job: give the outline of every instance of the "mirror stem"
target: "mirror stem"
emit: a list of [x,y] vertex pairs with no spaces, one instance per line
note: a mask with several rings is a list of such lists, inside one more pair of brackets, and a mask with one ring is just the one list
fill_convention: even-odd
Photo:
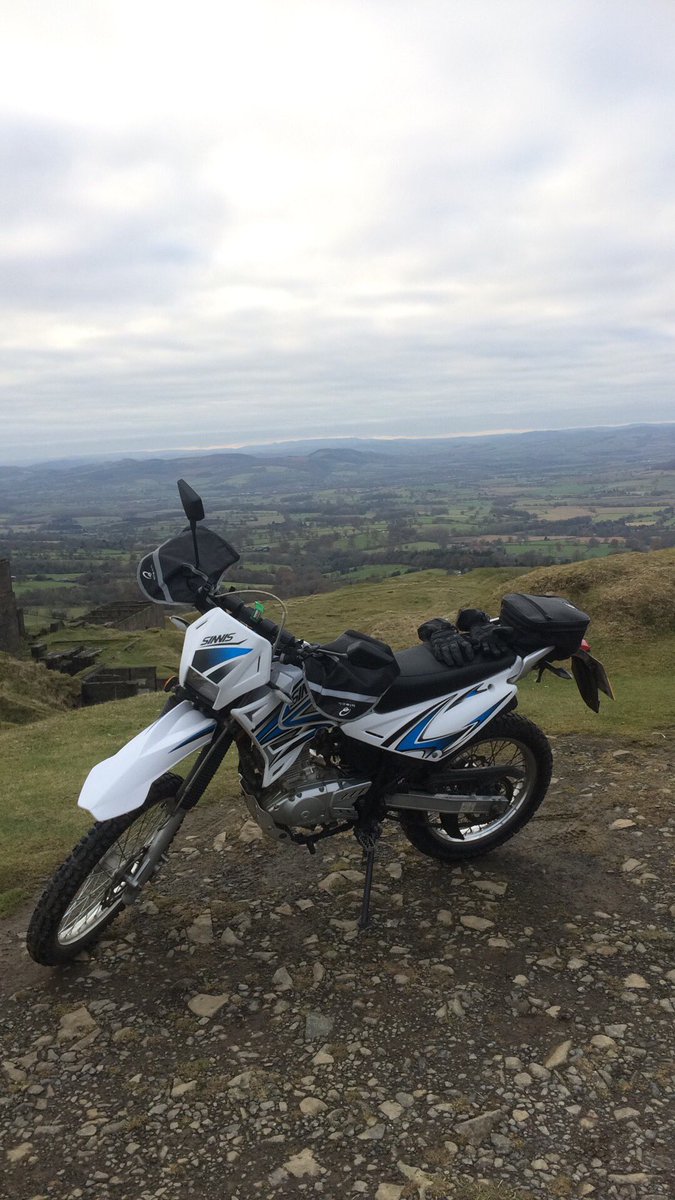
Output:
[[197,526],[195,521],[191,521],[190,526],[192,534],[195,563],[196,568],[200,568],[197,535]]

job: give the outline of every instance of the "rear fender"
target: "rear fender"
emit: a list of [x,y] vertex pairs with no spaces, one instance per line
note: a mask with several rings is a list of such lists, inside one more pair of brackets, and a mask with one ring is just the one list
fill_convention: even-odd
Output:
[[98,820],[107,820],[137,809],[144,803],[151,783],[182,760],[208,743],[217,727],[217,723],[197,710],[187,701],[182,701],[135,737],[113,756],[95,765],[87,777],[78,800],[78,806],[89,811]]
[[587,651],[580,649],[572,655],[571,662],[572,672],[580,694],[585,704],[593,711],[597,713],[600,707],[599,691],[601,691],[611,699],[614,699],[613,691],[605,670],[604,666]]

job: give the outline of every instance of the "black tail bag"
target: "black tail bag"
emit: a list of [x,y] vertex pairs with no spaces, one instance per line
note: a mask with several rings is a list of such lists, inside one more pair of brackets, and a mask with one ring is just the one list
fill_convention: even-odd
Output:
[[579,648],[591,618],[570,602],[560,597],[513,593],[503,597],[500,613],[500,623],[511,627],[514,632],[510,640],[514,650],[521,654],[527,654],[548,645],[554,646],[551,659],[564,659],[570,657]]

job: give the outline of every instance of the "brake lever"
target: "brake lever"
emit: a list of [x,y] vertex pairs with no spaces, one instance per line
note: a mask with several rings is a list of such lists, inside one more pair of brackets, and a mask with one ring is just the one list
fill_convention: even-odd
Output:
[[348,660],[348,655],[345,653],[329,651],[318,645],[316,646],[309,646],[305,656],[309,656],[312,654],[322,654],[336,661],[343,660]]

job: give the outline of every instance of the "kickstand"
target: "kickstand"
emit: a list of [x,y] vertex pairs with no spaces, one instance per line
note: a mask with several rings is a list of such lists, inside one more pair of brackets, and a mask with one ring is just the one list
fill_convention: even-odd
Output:
[[370,829],[357,831],[356,836],[364,852],[366,866],[362,904],[358,927],[362,931],[368,927],[370,916],[370,901],[372,886],[376,845],[382,829],[377,825],[373,825]]

